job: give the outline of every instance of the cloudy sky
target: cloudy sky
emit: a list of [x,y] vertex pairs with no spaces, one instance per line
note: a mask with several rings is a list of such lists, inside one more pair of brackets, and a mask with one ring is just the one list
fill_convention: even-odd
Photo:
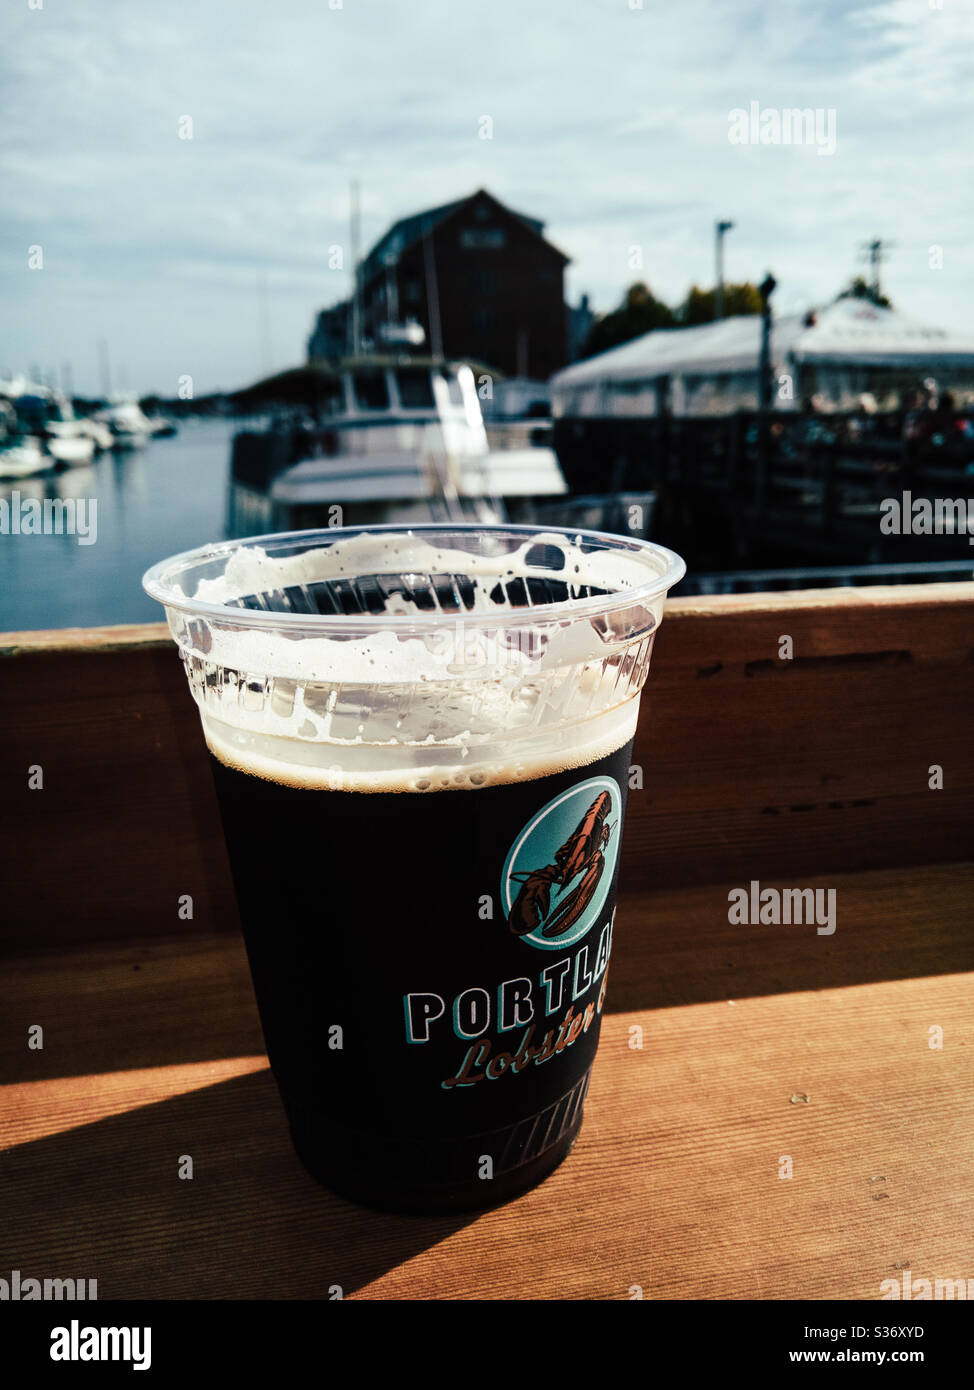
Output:
[[[181,374],[192,374],[196,393],[238,385],[301,359],[315,309],[347,293],[348,275],[328,268],[328,247],[348,244],[349,180],[362,181],[362,241],[367,248],[395,218],[485,187],[511,206],[546,221],[546,233],[570,258],[569,299],[588,291],[599,310],[614,306],[627,283],[642,277],[661,297],[676,303],[691,283],[712,284],[714,218],[735,220],[727,245],[727,278],[756,279],[773,269],[780,312],[827,300],[857,271],[859,243],[879,235],[893,242],[883,284],[903,312],[950,326],[968,328],[974,284],[971,73],[974,8],[967,0],[897,0],[871,5],[829,0],[493,0],[483,4],[414,0],[5,0],[0,17],[0,249],[3,277],[0,370],[71,365],[77,391],[98,390],[97,339],[109,342],[115,387],[174,394]],[[835,112],[836,152],[822,156],[815,145],[731,144],[729,114],[754,102],[764,111],[803,107]],[[43,269],[29,269],[29,247],[42,247]],[[265,284],[269,335],[262,332],[260,284]],[[931,246],[942,247],[942,269],[931,268]],[[193,139],[178,138],[187,115]]]

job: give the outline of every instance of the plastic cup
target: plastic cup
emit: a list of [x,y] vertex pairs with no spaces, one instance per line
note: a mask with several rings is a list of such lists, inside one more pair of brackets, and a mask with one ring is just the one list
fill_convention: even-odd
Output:
[[492,1205],[535,1185],[565,1157],[579,1132],[604,1004],[632,739],[665,594],[685,573],[682,559],[660,546],[616,536],[520,526],[427,525],[321,530],[218,543],[159,563],[143,579],[147,592],[162,603],[181,654],[208,744],[265,1041],[298,1155],[327,1186],[366,1205],[401,1211],[437,1211]]

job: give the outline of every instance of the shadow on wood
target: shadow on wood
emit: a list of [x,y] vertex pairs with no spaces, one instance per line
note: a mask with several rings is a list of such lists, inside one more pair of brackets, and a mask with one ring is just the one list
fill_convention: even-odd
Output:
[[[5,1152],[0,1173],[4,1217],[0,1248],[0,1269],[20,1269],[22,1276],[98,1279],[98,1299],[328,1299],[337,1285],[345,1296],[409,1261],[478,1218],[476,1213],[433,1218],[391,1216],[356,1207],[327,1192],[305,1172],[292,1150],[284,1116],[269,1071],[259,1071],[22,1144]],[[193,1157],[193,1179],[180,1179],[176,1171],[182,1154]],[[395,1148],[390,1143],[389,1162],[395,1164]]]

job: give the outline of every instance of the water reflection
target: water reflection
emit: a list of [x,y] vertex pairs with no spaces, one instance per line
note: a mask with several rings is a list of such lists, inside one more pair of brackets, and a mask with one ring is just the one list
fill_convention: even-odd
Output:
[[223,421],[183,427],[175,438],[151,440],[144,449],[103,454],[84,466],[0,481],[0,497],[10,509],[31,499],[40,503],[57,501],[96,507],[96,542],[79,545],[80,536],[62,529],[62,534],[0,534],[0,630],[12,631],[73,626],[92,626],[160,620],[160,609],[141,592],[141,574],[160,557],[223,537],[226,511],[226,485],[231,427]]

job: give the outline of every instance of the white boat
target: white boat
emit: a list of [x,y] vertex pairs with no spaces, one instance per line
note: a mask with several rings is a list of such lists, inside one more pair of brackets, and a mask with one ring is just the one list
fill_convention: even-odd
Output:
[[54,465],[68,467],[88,464],[91,460],[95,447],[94,441],[84,428],[84,422],[75,416],[72,404],[64,394],[48,387],[31,382],[21,376],[0,383],[0,395],[15,413],[21,433],[38,438],[46,458],[45,468]]
[[95,452],[95,442],[89,433],[83,430],[81,421],[72,416],[68,418],[55,419],[49,417],[46,428],[47,450],[58,464],[68,467],[89,464]]
[[178,429],[174,421],[169,417],[158,415],[147,417],[154,437],[161,438],[169,438],[178,435]]
[[84,465],[90,462],[95,450],[94,439],[85,431],[82,421],[75,416],[72,403],[61,393],[49,390],[46,426],[44,431],[48,451],[58,464],[67,467]]
[[53,461],[46,451],[40,437],[26,432],[11,401],[0,395],[0,479],[20,479],[53,468]]
[[133,399],[119,401],[97,413],[94,419],[107,425],[112,432],[114,448],[133,448],[142,447],[152,437],[154,430],[152,423],[141,409],[137,401]]
[[0,479],[13,479],[27,477],[51,468],[54,464],[37,436],[25,432],[11,401],[0,397]]
[[13,479],[27,477],[51,469],[54,461],[44,450],[39,439],[33,435],[22,435],[0,439],[0,479]]
[[107,451],[113,448],[116,439],[107,424],[92,417],[84,417],[79,420],[81,432],[91,438],[97,451]]
[[471,367],[431,358],[355,358],[332,369],[314,369],[313,385],[319,412],[314,420],[273,425],[265,434],[243,433],[234,439],[228,524],[232,536],[255,529],[300,529],[322,523],[361,524],[430,520],[494,521],[531,518],[537,500],[562,497],[568,489],[554,451],[547,447],[490,448]]

